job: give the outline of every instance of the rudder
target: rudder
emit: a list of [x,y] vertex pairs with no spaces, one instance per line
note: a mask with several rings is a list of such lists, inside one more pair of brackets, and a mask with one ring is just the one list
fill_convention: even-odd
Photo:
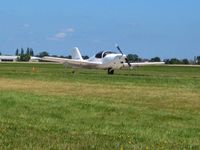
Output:
[[79,50],[77,47],[74,47],[72,51],[72,59],[80,60],[84,60],[83,59]]

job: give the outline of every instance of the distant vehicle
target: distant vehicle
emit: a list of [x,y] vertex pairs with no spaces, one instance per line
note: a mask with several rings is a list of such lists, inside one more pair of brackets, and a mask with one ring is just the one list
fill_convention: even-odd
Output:
[[123,53],[119,47],[118,45],[117,48],[120,53],[118,53],[110,51],[101,51],[99,52],[95,55],[85,60],[83,59],[79,50],[77,47],[73,48],[72,53],[72,59],[61,58],[55,57],[50,57],[46,56],[41,59],[45,61],[57,62],[69,65],[73,67],[85,68],[89,68],[106,69],[108,72],[108,74],[114,74],[114,70],[116,69],[127,68],[131,68],[136,66],[153,65],[160,65],[165,63],[163,62],[146,62],[130,63],[125,54],[123,54]]

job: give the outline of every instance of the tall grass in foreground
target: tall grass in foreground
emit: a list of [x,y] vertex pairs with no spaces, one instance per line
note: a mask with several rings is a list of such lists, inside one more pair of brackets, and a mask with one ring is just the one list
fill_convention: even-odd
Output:
[[[124,70],[116,71],[116,75],[108,76],[104,70],[77,70],[75,74],[72,74],[72,69],[64,69],[62,65],[46,64],[0,64],[0,149],[200,149],[200,68],[192,67],[175,67],[161,66],[139,68],[135,70]],[[32,70],[33,66],[38,69],[34,72]]]

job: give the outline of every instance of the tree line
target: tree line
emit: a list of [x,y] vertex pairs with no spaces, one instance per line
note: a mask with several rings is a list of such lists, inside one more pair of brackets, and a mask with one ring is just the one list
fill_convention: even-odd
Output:
[[[186,58],[185,59],[181,59],[175,58],[166,59],[162,60],[166,63],[164,64],[199,64],[200,66],[200,56],[196,56],[195,55],[194,60],[190,60]],[[128,54],[127,57],[130,62],[142,62],[146,61],[155,62],[160,62],[163,61],[159,58],[161,57],[154,57],[150,59],[147,59],[141,58],[136,54]]]
[[[17,56],[19,56],[18,61],[29,61],[31,56],[34,56],[42,58],[42,57],[47,56],[57,57],[62,58],[66,58],[71,59],[72,57],[71,55],[65,56],[51,55],[46,51],[41,52],[36,55],[34,55],[34,51],[33,49],[28,47],[25,51],[24,48],[18,49],[17,47],[15,54]],[[196,56],[195,55],[194,60],[190,60],[186,58],[184,59],[172,58],[162,60],[166,63],[164,64],[199,64],[200,66],[200,56]],[[157,56],[149,59],[142,58],[140,57],[136,54],[128,54],[127,57],[130,62],[143,62],[147,61],[154,62],[160,62],[162,61],[160,57]],[[88,59],[89,57],[86,55],[81,57],[83,57],[83,59]],[[0,54],[1,55],[2,55],[1,51]]]
[[34,56],[34,52],[32,48],[27,48],[25,53],[25,51],[22,47],[20,51],[17,47],[15,54],[17,56],[19,56],[18,61],[29,61],[31,56]]

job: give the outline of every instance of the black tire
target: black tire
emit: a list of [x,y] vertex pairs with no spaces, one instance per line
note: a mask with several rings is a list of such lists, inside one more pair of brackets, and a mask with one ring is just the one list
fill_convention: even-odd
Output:
[[109,75],[113,75],[114,74],[114,70],[112,68],[108,68],[108,73]]

